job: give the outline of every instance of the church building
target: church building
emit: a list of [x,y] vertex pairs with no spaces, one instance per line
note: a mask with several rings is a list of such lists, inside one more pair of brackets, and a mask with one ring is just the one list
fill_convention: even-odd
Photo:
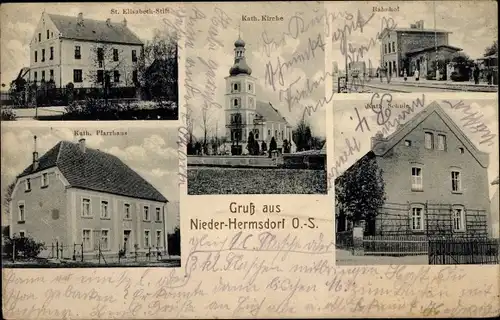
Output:
[[229,72],[229,76],[225,77],[226,83],[226,99],[225,103],[226,107],[225,111],[226,135],[229,141],[227,147],[231,150],[231,154],[236,155],[244,154],[248,153],[247,143],[250,133],[253,133],[254,138],[258,143],[261,150],[264,141],[268,151],[273,136],[276,142],[278,151],[283,152],[283,143],[286,139],[289,143],[292,141],[292,127],[274,106],[269,102],[259,101],[256,92],[256,78],[251,76],[252,70],[247,64],[245,57],[245,42],[239,37],[234,44],[234,63]]

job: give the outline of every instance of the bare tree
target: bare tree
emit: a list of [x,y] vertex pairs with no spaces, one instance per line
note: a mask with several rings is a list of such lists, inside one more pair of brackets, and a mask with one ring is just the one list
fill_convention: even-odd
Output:
[[209,132],[210,120],[210,116],[207,108],[203,108],[202,110],[201,121],[201,125],[203,132],[203,151],[206,155],[207,151],[207,139]]

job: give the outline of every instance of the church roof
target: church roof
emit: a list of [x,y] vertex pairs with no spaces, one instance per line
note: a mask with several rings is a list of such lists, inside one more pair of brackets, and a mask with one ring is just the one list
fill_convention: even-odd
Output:
[[280,122],[287,122],[285,118],[282,116],[278,110],[274,108],[270,102],[257,101],[256,104],[256,109],[257,113],[261,115],[265,120],[265,121]]
[[70,39],[92,41],[129,44],[133,44],[142,45],[143,43],[127,26],[121,23],[116,23],[110,22],[109,24],[105,21],[96,20],[84,18],[82,24],[78,26],[78,17],[74,17],[54,14],[47,14],[61,34],[60,37]]

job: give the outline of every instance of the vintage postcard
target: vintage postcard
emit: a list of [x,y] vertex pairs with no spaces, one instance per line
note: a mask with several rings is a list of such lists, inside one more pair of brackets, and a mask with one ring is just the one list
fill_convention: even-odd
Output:
[[178,120],[178,58],[177,35],[173,30],[161,29],[160,17],[168,12],[167,8],[153,16],[119,12],[108,4],[108,8],[69,4],[34,4],[2,7],[2,92],[2,120],[28,119],[51,120]]
[[364,99],[349,99],[336,101],[334,109],[334,142],[337,159],[331,173],[335,175],[336,247],[337,265],[362,264],[374,265],[379,264],[499,264],[498,241],[499,220],[498,203],[498,103],[496,95],[483,95],[468,99],[462,95],[430,94],[393,95],[386,93],[369,95],[363,93]]
[[498,176],[499,170],[497,2],[485,1],[328,1],[213,2],[16,3],[1,5],[1,138],[2,317],[6,319],[239,319],[296,318],[484,318],[500,316],[500,256]]
[[331,8],[330,12],[335,12],[328,21],[327,32],[333,43],[332,59],[335,91],[340,93],[367,92],[444,92],[449,91],[496,92],[498,83],[497,44],[497,3],[492,1],[369,1],[356,3],[355,7],[348,2],[326,2],[326,6]]

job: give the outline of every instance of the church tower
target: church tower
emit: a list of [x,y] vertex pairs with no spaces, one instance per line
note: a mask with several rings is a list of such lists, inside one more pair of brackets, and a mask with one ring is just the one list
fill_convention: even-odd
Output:
[[225,77],[226,83],[226,99],[225,103],[226,107],[225,111],[226,115],[226,136],[230,144],[232,149],[237,150],[236,153],[240,154],[246,150],[246,143],[250,132],[254,130],[254,121],[256,113],[256,109],[255,78],[251,76],[252,70],[247,64],[245,56],[245,43],[239,36],[234,45],[234,64],[229,70],[229,76]]

